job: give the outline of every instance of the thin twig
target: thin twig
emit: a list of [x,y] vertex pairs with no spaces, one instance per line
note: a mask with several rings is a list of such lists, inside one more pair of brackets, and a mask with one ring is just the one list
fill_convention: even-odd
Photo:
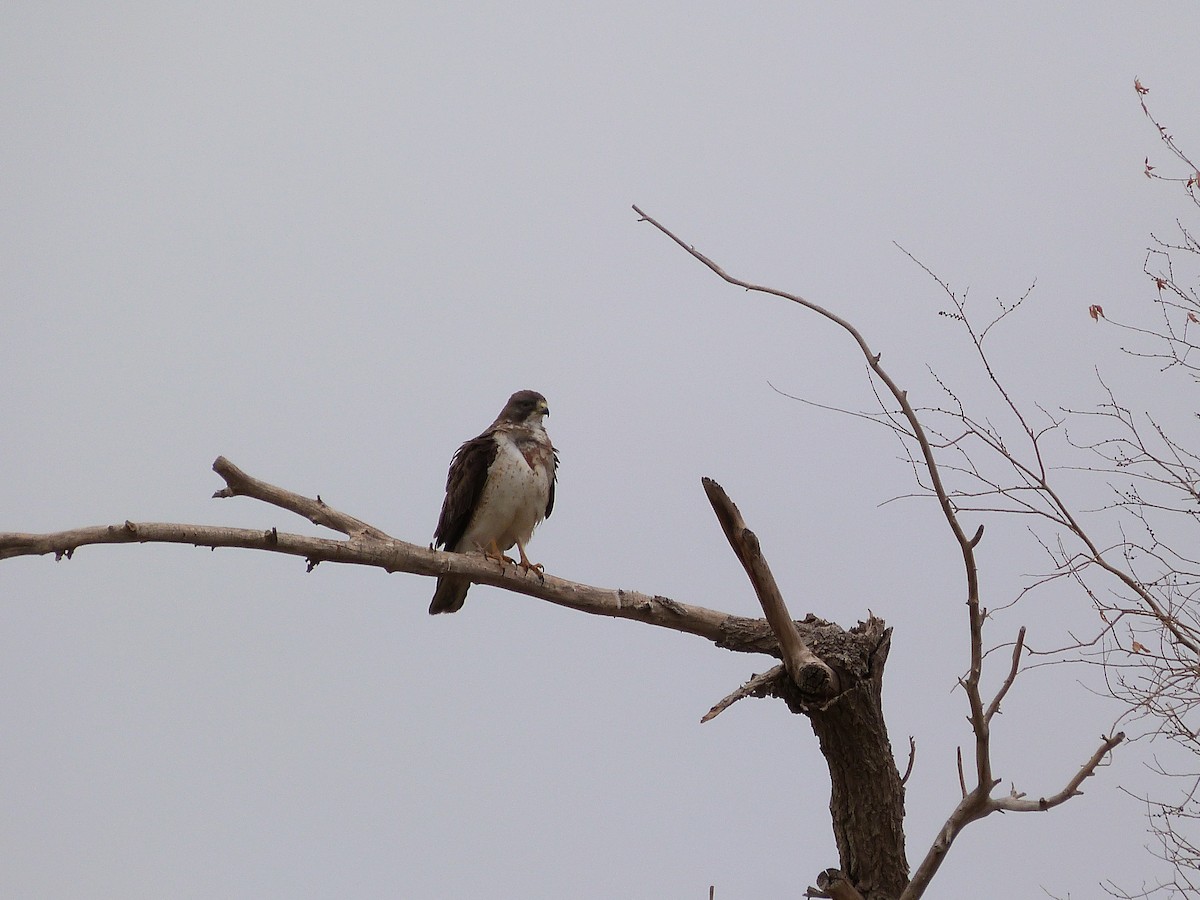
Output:
[[913,771],[915,762],[916,750],[915,738],[910,735],[909,738],[910,749],[906,769],[901,778],[901,785],[905,785]]
[[995,714],[999,711],[1002,700],[1011,688],[1017,676],[1026,633],[1026,629],[1023,625],[1019,630],[1013,649],[1010,670],[1004,681],[994,697],[985,714],[985,721],[989,723]]

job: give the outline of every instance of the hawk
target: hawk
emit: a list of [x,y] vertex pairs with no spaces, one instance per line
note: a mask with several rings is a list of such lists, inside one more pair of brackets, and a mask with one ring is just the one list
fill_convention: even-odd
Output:
[[[536,526],[553,511],[557,456],[542,421],[549,412],[545,397],[536,391],[524,390],[514,393],[489,429],[460,446],[450,464],[445,498],[435,532],[435,544],[453,552],[481,551],[502,564],[515,562],[503,554],[515,544],[521,559],[515,563],[525,570],[542,571],[542,565],[529,562],[525,548]],[[456,575],[440,576],[428,613],[433,614],[454,612],[462,608],[471,582],[467,577]]]

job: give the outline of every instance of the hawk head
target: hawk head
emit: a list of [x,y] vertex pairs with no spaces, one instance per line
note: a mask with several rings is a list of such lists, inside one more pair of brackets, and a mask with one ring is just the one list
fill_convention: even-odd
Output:
[[522,390],[513,394],[497,418],[496,423],[536,425],[540,426],[543,417],[550,414],[547,403],[543,395],[535,391],[529,390]]

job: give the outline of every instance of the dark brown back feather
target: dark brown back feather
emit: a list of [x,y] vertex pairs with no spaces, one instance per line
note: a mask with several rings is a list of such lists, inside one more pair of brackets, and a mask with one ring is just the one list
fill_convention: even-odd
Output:
[[482,434],[464,443],[456,452],[452,460],[447,478],[446,495],[435,532],[435,544],[454,550],[469,526],[471,518],[483,492],[489,468],[494,460],[498,449],[490,428]]

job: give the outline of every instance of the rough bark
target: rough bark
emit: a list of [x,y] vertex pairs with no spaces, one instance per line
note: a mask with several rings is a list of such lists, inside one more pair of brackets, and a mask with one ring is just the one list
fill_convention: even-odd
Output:
[[881,700],[884,667],[890,647],[891,631],[882,620],[873,617],[848,631],[810,616],[803,624],[815,652],[838,674],[845,689],[829,700],[815,704],[786,679],[777,680],[771,693],[784,700],[792,711],[807,716],[818,739],[830,773],[831,787],[830,810],[842,873],[866,900],[896,900],[909,881],[903,829],[904,811],[904,790],[889,740]]

